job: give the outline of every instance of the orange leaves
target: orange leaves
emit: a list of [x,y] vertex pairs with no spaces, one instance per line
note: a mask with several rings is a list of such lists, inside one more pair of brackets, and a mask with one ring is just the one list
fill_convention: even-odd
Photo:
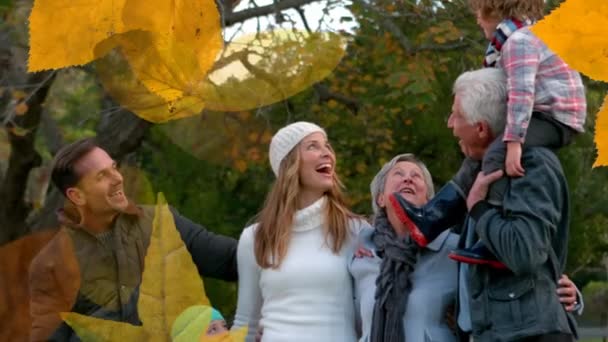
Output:
[[[607,26],[597,23],[605,23],[608,19],[608,2],[601,0],[567,0],[547,16],[532,27],[532,31],[546,43],[548,47],[559,55],[568,65],[593,79],[601,81],[608,82],[608,30]],[[598,156],[593,166],[608,166],[608,111],[606,99],[597,117],[595,132],[595,141],[598,151]]]
[[116,34],[123,33],[125,29],[121,15],[126,0],[93,0],[76,2],[69,0],[36,0],[29,19],[30,23],[30,51],[28,67],[29,72],[38,71],[88,63],[96,58],[94,49],[99,43]]
[[599,23],[605,23],[608,18],[608,2],[601,0],[568,0],[542,20],[535,24],[532,30],[539,37],[555,52],[573,68],[593,79],[608,82],[608,56],[606,52],[608,45],[608,26]]
[[25,102],[21,102],[16,105],[14,110],[16,115],[24,115],[28,110],[28,106]]
[[592,167],[604,166],[608,166],[608,96],[606,96],[604,100],[603,104],[598,114],[597,113],[595,132],[595,136],[594,140],[598,151],[598,157]]

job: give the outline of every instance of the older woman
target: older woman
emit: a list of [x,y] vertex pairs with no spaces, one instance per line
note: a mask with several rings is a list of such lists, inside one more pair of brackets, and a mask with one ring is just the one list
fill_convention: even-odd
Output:
[[398,192],[411,203],[422,206],[433,196],[434,190],[431,176],[424,164],[411,154],[403,154],[395,157],[382,168],[371,183],[371,190],[375,229],[366,228],[359,234],[362,246],[370,250],[374,256],[367,258],[353,258],[349,265],[349,270],[355,281],[355,295],[362,321],[362,335],[360,341],[457,341],[455,336],[445,321],[447,309],[454,303],[457,289],[457,263],[448,258],[448,254],[457,244],[459,236],[449,231],[445,231],[423,249],[419,247],[410,237],[406,228],[395,216],[388,202],[391,194]]

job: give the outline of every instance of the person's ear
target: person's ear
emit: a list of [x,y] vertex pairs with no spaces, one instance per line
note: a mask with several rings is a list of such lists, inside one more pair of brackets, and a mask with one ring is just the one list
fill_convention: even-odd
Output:
[[385,208],[386,206],[386,204],[384,198],[383,193],[379,193],[376,200],[377,205],[381,208]]
[[481,139],[486,139],[491,136],[491,131],[489,126],[487,122],[483,121],[477,123],[477,130],[478,134]]
[[87,203],[81,190],[75,187],[71,187],[66,190],[66,197],[77,206],[82,206]]

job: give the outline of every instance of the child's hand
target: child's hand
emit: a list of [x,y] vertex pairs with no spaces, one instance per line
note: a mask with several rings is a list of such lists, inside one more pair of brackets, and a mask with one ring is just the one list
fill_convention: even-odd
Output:
[[507,142],[506,147],[507,145],[507,150],[505,163],[507,176],[515,177],[519,177],[524,176],[525,171],[521,164],[521,158],[522,150],[521,143],[517,142]]

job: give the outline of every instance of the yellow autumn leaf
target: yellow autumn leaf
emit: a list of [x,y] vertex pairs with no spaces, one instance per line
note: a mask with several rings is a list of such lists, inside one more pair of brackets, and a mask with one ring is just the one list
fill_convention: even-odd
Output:
[[140,287],[138,310],[142,323],[151,336],[170,336],[171,326],[178,315],[189,306],[199,304],[209,305],[201,278],[194,263],[175,226],[174,219],[161,192],[158,197],[150,243],[145,260],[145,266]]
[[96,61],[95,65],[100,79],[105,89],[120,105],[134,113],[145,120],[156,123],[160,123],[179,118],[189,117],[200,113],[203,108],[203,102],[199,97],[186,96],[174,101],[168,101],[158,95],[151,92],[137,77],[134,73],[125,57],[118,51],[112,51],[111,53]]
[[206,41],[218,35],[220,31],[219,13],[213,1],[187,0],[105,0],[87,1],[49,0],[35,0],[30,17],[30,54],[28,67],[30,72],[84,64],[103,56],[118,44],[116,37],[125,33],[139,30],[147,32],[166,40],[173,39],[195,50],[213,49],[207,46]]
[[594,138],[598,154],[597,158],[593,166],[594,168],[600,166],[608,166],[608,94],[604,100],[603,104],[600,110],[597,115],[595,129],[595,138]]
[[[198,83],[200,83],[214,63],[223,43],[220,25],[220,17],[214,0],[176,0],[173,10],[177,21],[170,23],[170,30],[159,29],[144,31],[131,31],[115,37],[123,53],[131,66],[136,77],[151,91],[168,101],[174,101],[182,97],[193,94]],[[150,0],[127,0],[126,13],[137,13],[138,5],[131,9],[129,3],[142,3]],[[140,19],[140,15],[126,18],[135,22]],[[146,26],[145,21],[138,26]],[[102,53],[107,49],[101,48]]]
[[62,317],[79,335],[83,341],[170,341],[170,333],[175,319],[187,308],[194,305],[210,305],[205,293],[202,280],[176,228],[172,214],[161,192],[158,197],[150,240],[144,263],[145,263],[138,303],[138,312],[143,326],[135,326],[124,323],[94,318],[73,313],[62,313]]
[[345,41],[340,35],[329,33],[310,33],[302,31],[275,30],[275,31],[247,35],[238,38],[227,45],[220,54],[220,58],[199,90],[206,109],[221,111],[232,111],[247,110],[264,106],[280,101],[296,94],[327,77],[336,67],[345,54]]
[[126,323],[101,319],[70,312],[62,312],[61,317],[76,333],[83,342],[90,341],[108,342],[129,341],[151,341],[143,328]]
[[608,44],[608,26],[602,24],[608,19],[608,3],[604,0],[567,0],[543,19],[532,27],[532,31],[546,43],[549,48],[560,56],[571,67],[595,80],[608,81],[608,55],[604,52]]
[[93,0],[83,1],[61,0],[35,0],[29,19],[30,47],[28,70],[32,72],[88,63],[96,58],[94,50],[98,43],[118,33],[123,33],[125,29],[121,16],[126,0]]

